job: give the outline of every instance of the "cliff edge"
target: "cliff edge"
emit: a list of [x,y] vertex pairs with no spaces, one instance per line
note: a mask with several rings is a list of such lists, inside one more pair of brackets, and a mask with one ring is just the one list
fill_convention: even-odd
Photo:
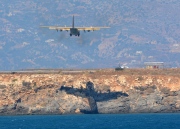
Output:
[[115,71],[112,69],[103,69],[101,70],[93,70],[71,71],[64,71],[60,70],[55,72],[22,72],[0,73],[0,115],[19,114],[65,114],[88,113],[133,113],[176,112],[180,112],[180,69],[164,69],[158,70],[136,69],[126,69],[119,71]]

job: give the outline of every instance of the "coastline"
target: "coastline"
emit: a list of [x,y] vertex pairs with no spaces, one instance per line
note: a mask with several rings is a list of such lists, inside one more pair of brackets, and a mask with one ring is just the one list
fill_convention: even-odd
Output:
[[180,113],[180,69],[161,69],[157,70],[139,69],[125,69],[121,71],[116,71],[113,69],[82,70],[81,70],[39,70],[33,70],[4,73],[6,72],[0,72],[0,115],[47,115],[52,114],[52,115],[75,114],[115,114],[138,113]]

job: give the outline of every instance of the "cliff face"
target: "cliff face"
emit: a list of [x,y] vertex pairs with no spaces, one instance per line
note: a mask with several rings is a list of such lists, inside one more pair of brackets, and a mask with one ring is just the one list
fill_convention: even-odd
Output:
[[131,70],[127,69],[122,71],[105,70],[87,71],[74,72],[70,72],[44,73],[12,73],[14,74],[6,73],[0,73],[0,115],[13,114],[47,114],[92,113],[131,113],[138,112],[136,113],[147,112],[180,112],[180,69],[170,70]]

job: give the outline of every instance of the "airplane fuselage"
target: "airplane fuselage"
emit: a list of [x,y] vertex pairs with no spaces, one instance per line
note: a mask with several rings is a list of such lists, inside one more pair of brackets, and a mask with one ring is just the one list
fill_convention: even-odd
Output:
[[70,28],[70,36],[75,35],[75,36],[79,36],[80,35],[80,31],[76,28]]

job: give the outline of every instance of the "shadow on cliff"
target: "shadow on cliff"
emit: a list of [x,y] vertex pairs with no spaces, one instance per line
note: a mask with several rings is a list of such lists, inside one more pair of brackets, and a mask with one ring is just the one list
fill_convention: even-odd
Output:
[[117,99],[117,98],[123,96],[123,97],[127,97],[130,96],[126,93],[120,92],[112,92],[109,90],[108,89],[107,93],[101,93],[101,91],[95,91],[94,86],[94,84],[90,81],[86,83],[86,88],[81,87],[80,89],[72,87],[69,87],[61,86],[60,91],[64,91],[68,94],[69,94],[80,97],[85,98],[87,98],[88,99],[91,110],[89,111],[85,110],[81,110],[80,109],[81,113],[89,114],[93,114],[98,113],[98,111],[97,102],[108,101],[108,100]]

